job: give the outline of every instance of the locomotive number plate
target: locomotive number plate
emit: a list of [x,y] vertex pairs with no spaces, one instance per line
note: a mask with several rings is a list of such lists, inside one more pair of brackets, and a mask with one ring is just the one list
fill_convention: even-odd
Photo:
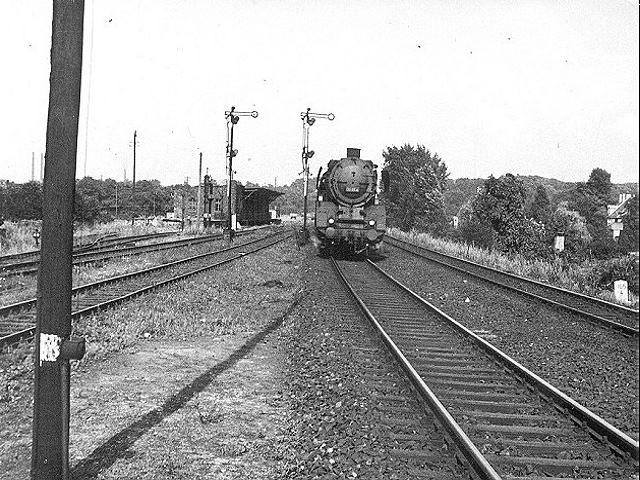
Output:
[[355,193],[359,192],[359,188],[357,187],[346,187],[346,192],[351,192]]

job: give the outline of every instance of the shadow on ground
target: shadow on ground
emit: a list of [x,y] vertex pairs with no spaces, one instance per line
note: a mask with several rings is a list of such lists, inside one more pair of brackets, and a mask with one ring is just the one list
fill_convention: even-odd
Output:
[[282,316],[273,320],[262,330],[253,336],[225,360],[217,364],[196,378],[191,383],[169,398],[160,406],[148,412],[138,420],[113,436],[100,446],[95,449],[88,457],[78,462],[71,471],[72,478],[86,480],[95,478],[103,471],[111,467],[118,459],[128,457],[128,449],[149,430],[160,423],[164,419],[185,406],[189,400],[202,391],[218,376],[225,371],[231,368],[239,361],[245,357],[268,335],[281,326],[283,322],[300,300],[296,299]]

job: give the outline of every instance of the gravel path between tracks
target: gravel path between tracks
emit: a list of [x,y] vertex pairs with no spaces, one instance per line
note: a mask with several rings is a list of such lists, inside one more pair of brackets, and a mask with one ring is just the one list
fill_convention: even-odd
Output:
[[[288,241],[265,251],[263,256],[249,256],[237,262],[134,300],[119,308],[81,320],[74,328],[89,341],[88,356],[72,366],[72,414],[70,458],[73,479],[272,479],[280,477],[287,471],[291,413],[283,389],[284,355],[288,337],[280,325],[285,314],[299,297],[304,256]],[[0,479],[29,479],[32,409],[32,379],[30,346],[25,344],[0,358]]]
[[619,334],[587,324],[575,314],[559,311],[496,287],[491,287],[485,282],[421,259],[393,247],[387,247],[387,258],[377,262],[380,267],[430,302],[504,351],[513,358],[624,432],[637,439],[639,430],[638,407],[639,365],[637,340],[626,339]]

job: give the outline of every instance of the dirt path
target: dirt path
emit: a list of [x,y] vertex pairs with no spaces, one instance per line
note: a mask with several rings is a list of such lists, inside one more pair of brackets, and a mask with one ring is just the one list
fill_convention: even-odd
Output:
[[[93,479],[200,479],[271,479],[278,473],[278,444],[285,434],[287,414],[282,398],[280,368],[282,350],[275,330],[279,323],[277,319],[261,332],[202,339],[193,342],[151,341],[130,352],[119,354],[100,364],[97,371],[89,367],[75,376],[72,397],[71,453],[72,478]],[[29,445],[20,441],[17,463],[1,477],[10,479],[28,478]]]
[[[248,257],[235,265],[150,296],[142,297],[127,307],[87,321],[84,331],[101,339],[101,343],[92,342],[94,354],[72,366],[70,463],[73,479],[275,479],[284,470],[291,414],[282,388],[287,339],[283,322],[299,294],[297,275],[303,256],[286,245],[267,250],[267,256],[259,259]],[[0,366],[0,480],[29,479],[31,450],[32,388],[31,358],[27,356],[18,366],[6,359]]]

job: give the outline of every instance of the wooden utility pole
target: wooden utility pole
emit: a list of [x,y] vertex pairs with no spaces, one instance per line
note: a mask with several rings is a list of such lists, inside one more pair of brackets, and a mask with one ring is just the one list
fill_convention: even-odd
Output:
[[53,11],[50,86],[46,144],[46,162],[44,176],[44,191],[41,256],[37,285],[37,310],[34,363],[35,369],[34,407],[31,476],[35,480],[53,480],[64,479],[68,477],[69,371],[68,356],[63,355],[71,329],[72,247],[73,239],[73,205],[75,186],[76,160],[81,77],[84,0],[53,0]]
[[32,152],[31,172],[31,180],[32,182],[35,181],[35,152]]
[[135,194],[136,172],[136,147],[137,131],[138,130],[134,131],[133,144],[133,176],[132,185],[131,202],[132,214],[131,225],[134,226],[135,216]]
[[202,163],[202,152],[200,152],[199,157],[199,172],[198,179],[197,202],[197,217],[196,232],[199,232],[200,228],[201,220],[201,185]]

